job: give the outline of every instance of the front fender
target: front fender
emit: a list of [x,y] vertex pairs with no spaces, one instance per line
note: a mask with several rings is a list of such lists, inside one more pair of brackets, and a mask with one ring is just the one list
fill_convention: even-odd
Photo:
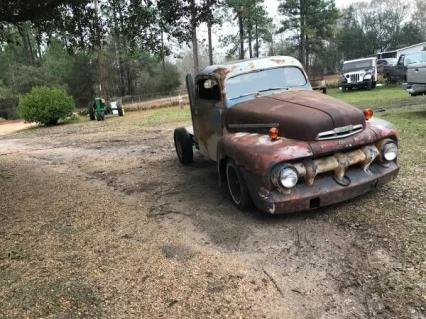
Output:
[[230,157],[241,167],[248,172],[258,175],[263,175],[271,169],[275,165],[282,162],[309,157],[313,155],[309,144],[306,142],[282,138],[272,142],[268,135],[253,133],[248,133],[241,132],[228,134],[221,138],[218,145],[218,164],[225,158]]

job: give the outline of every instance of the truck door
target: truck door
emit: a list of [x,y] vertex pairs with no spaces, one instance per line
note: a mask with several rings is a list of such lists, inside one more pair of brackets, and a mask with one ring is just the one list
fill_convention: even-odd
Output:
[[426,63],[416,63],[411,65],[407,73],[408,76],[409,74],[409,79],[410,83],[422,84],[426,84]]
[[217,146],[218,142],[222,136],[222,120],[221,116],[223,109],[223,103],[220,85],[218,80],[213,76],[201,76],[196,78],[196,96],[195,111],[197,114],[196,121],[194,129],[198,134],[197,138],[200,150],[203,155],[214,161],[217,161]]
[[406,81],[406,74],[407,68],[405,62],[405,55],[401,55],[397,63],[396,69],[395,80],[398,81]]

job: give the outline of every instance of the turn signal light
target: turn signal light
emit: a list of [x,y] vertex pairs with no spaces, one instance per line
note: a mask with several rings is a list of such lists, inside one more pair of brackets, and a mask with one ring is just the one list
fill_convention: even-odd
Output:
[[270,128],[269,132],[269,136],[272,141],[273,141],[277,140],[279,135],[279,131],[278,128],[274,127],[273,127],[271,128]]
[[365,109],[363,110],[364,116],[366,121],[370,120],[373,116],[373,110],[370,108]]

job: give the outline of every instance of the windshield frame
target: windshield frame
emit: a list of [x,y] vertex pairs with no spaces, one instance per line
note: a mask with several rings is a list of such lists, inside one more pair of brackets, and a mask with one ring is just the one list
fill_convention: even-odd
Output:
[[[290,86],[277,90],[276,87],[270,88],[265,91],[261,90],[266,96],[268,91],[277,91],[286,90],[294,88],[306,88],[308,84],[310,86],[309,80],[303,68],[296,65],[285,65],[283,66],[271,67],[252,70],[248,72],[239,73],[226,78],[223,84],[225,90],[227,93],[227,81],[234,78],[248,74],[257,73],[269,70],[283,69],[288,68],[294,68],[299,70],[303,76],[305,82],[301,85],[297,86]],[[229,104],[230,101],[238,101],[240,99],[251,97],[255,96],[261,92],[259,91],[253,92],[245,94],[242,96],[240,96],[229,98],[227,94],[226,98]],[[233,102],[231,102],[231,104],[236,104]]]
[[[346,63],[344,62],[342,66],[342,72],[345,73],[354,71],[359,70],[371,69],[375,67],[374,60],[372,59],[365,59],[367,60],[351,61],[346,61]],[[345,69],[345,65],[354,64],[362,62],[368,62],[366,61],[370,62],[370,64],[369,66],[357,67],[352,67],[348,69]]]

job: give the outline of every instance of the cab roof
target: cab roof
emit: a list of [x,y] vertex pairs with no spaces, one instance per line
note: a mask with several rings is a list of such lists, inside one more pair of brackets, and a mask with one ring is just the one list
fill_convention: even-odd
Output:
[[240,74],[247,73],[252,71],[278,67],[283,66],[295,66],[300,68],[303,70],[301,63],[296,59],[292,57],[288,56],[272,56],[274,57],[259,58],[244,60],[235,61],[223,64],[209,66],[199,73],[198,76],[215,75],[222,79],[233,77]]

